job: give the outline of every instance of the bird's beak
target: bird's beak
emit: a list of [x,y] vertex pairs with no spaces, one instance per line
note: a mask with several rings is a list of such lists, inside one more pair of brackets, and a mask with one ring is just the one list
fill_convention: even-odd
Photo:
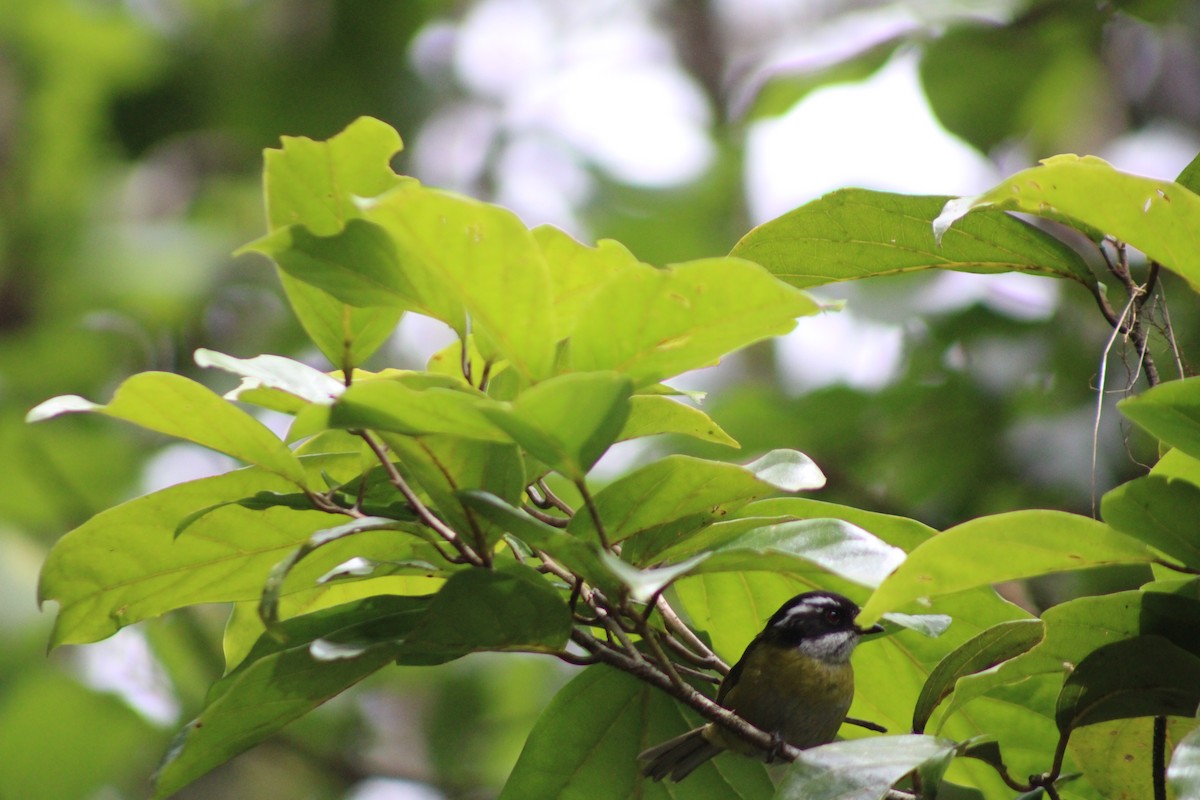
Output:
[[884,628],[881,624],[877,623],[869,627],[865,628],[857,626],[856,627],[857,632],[861,635],[866,635],[880,633],[884,632]]

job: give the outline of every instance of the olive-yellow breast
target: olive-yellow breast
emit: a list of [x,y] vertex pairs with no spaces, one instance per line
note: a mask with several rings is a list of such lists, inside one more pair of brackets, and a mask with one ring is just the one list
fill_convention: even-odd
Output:
[[[829,591],[803,593],[786,602],[770,619],[761,633],[753,640],[720,687],[716,700],[759,728],[801,749],[833,741],[854,698],[854,679],[850,656],[862,635],[882,631],[879,625],[865,630],[854,623],[860,609],[849,599]],[[642,772],[656,781],[668,777],[676,782],[725,749],[760,758],[767,755],[719,725],[710,723],[642,752],[638,759],[646,763]]]

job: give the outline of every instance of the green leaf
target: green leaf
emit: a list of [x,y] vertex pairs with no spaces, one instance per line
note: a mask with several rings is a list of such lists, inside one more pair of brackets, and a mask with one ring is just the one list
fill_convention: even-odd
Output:
[[1167,778],[1172,788],[1180,798],[1200,796],[1200,729],[1196,729],[1183,738],[1173,752],[1167,771]]
[[467,334],[467,316],[481,353],[490,362],[506,359],[519,374],[530,381],[550,376],[554,363],[557,338],[548,288],[551,280],[544,256],[529,230],[508,210],[457,195],[420,187],[405,187],[363,205],[366,218],[380,225],[391,235],[406,277],[416,289],[420,310],[446,322],[464,338]]
[[632,386],[628,378],[612,372],[563,374],[538,384],[520,395],[510,409],[491,408],[486,411],[488,418],[533,456],[575,482],[582,481],[590,469],[615,441],[629,415]]
[[[823,486],[824,477],[808,457],[795,451],[779,449],[745,466],[675,455],[651,463],[613,482],[596,494],[595,504],[611,543],[629,539],[622,556],[636,564],[646,565],[656,553],[751,501],[779,491],[798,491]],[[588,537],[596,533],[590,513],[575,514],[567,530],[575,535]]]
[[1086,657],[1068,676],[1058,700],[1055,718],[1060,732],[1065,735],[1077,727],[1119,719],[1147,716],[1195,716],[1200,703],[1200,658],[1160,636],[1140,636],[1103,646]]
[[[302,137],[282,137],[282,147],[264,151],[264,181],[269,231],[301,224],[317,237],[339,233],[347,221],[359,216],[354,198],[376,196],[409,179],[396,175],[389,165],[392,156],[403,147],[399,136],[390,126],[373,118],[361,117],[325,143]],[[307,334],[331,363],[346,371],[363,362],[391,335],[403,311],[393,308],[352,308],[317,288],[281,273],[280,278],[290,303]]]
[[572,369],[579,371],[617,370],[628,375],[639,388],[675,375],[710,364],[731,351],[792,330],[796,317],[818,313],[820,306],[810,297],[777,281],[763,268],[739,258],[712,258],[656,269],[648,266],[626,267],[611,278],[584,308],[570,341],[569,356]]
[[244,251],[257,252],[270,257],[288,276],[321,290],[342,303],[356,307],[387,307],[422,310],[420,295],[402,265],[396,245],[382,227],[362,219],[351,219],[337,232],[323,236],[316,236],[302,224],[278,229],[245,247]]
[[922,734],[933,712],[941,701],[952,693],[958,680],[965,676],[985,670],[1027,651],[1042,639],[1043,625],[1040,620],[1013,620],[992,627],[961,645],[945,657],[930,675],[922,689],[913,713],[912,731]]
[[214,686],[205,710],[180,732],[155,777],[155,798],[166,798],[214,768],[253,746],[288,723],[308,712],[389,663],[394,655],[388,647],[378,646],[355,657],[333,661],[317,661],[309,652],[308,646],[299,646],[255,660]]
[[[1151,717],[1119,720],[1086,726],[1072,732],[1068,750],[1089,784],[1104,798],[1120,798],[1130,800],[1154,797],[1153,738],[1154,721]],[[1175,748],[1198,723],[1194,718],[1168,718],[1165,745],[1168,753]],[[1180,793],[1179,798],[1194,796]]]
[[913,519],[850,507],[804,497],[784,497],[757,501],[740,510],[737,516],[787,516],[799,519],[811,519],[830,518],[843,520],[866,530],[888,543],[908,552],[938,533],[935,529]]
[[783,115],[813,91],[831,85],[861,81],[870,77],[889,60],[898,47],[908,39],[903,36],[898,36],[871,45],[842,60],[808,69],[795,71],[785,69],[767,77],[761,86],[757,87],[750,105],[743,118],[747,122]]
[[[103,511],[60,539],[51,550],[43,566],[39,588],[39,601],[55,600],[60,606],[51,637],[51,646],[94,641],[109,636],[123,626],[191,604],[256,600],[271,567],[330,519],[325,513],[277,508],[253,510],[229,502],[263,491],[288,492],[293,484],[256,467],[176,485]],[[360,461],[358,454],[307,457],[302,460],[311,481],[320,481],[323,472],[347,481],[358,473]],[[175,538],[176,523],[197,509],[219,506],[193,523],[183,537]],[[136,558],[112,558],[113,553],[136,554]]]
[[568,338],[572,333],[582,310],[595,294],[612,276],[625,269],[640,266],[640,262],[625,246],[612,239],[599,240],[594,248],[585,246],[557,228],[546,225],[533,229],[532,234],[540,248],[549,267],[551,302],[554,318],[554,329],[559,339]]
[[1091,286],[1095,281],[1081,257],[1067,245],[1029,224],[1004,213],[974,214],[955,227],[938,244],[930,227],[950,198],[903,195],[859,189],[842,189],[829,194],[756,227],[738,242],[731,254],[757,262],[791,285],[801,287],[932,269],[946,269],[982,273],[1021,271],[1067,278]]
[[951,201],[934,223],[935,234],[942,235],[967,213],[982,206],[1041,215],[1059,214],[1099,230],[1133,246],[1186,279],[1194,290],[1200,289],[1200,252],[1195,247],[1195,231],[1200,228],[1200,196],[1173,182],[1150,179],[1118,171],[1101,159],[1090,156],[1059,155],[1042,161],[1042,165],[1015,174],[978,197]]
[[1118,486],[1103,497],[1101,507],[1103,520],[1114,528],[1147,543],[1172,558],[1177,559],[1187,566],[1200,569],[1200,540],[1197,536],[1196,522],[1200,517],[1200,487],[1183,480],[1172,480],[1155,475],[1149,475]]
[[922,735],[880,736],[879,737],[833,743],[805,750],[789,769],[776,797],[780,800],[878,800],[896,783],[906,775],[925,765],[939,764],[943,771],[958,746],[952,741]]
[[157,778],[155,796],[163,798],[394,660],[410,664],[438,664],[478,650],[555,651],[564,645],[570,629],[570,613],[556,591],[531,570],[519,568],[500,571],[467,570],[454,574],[433,598],[375,597],[287,621],[280,626],[286,645],[264,635],[245,659],[242,666],[213,686],[203,713],[180,733]]
[[496,405],[494,401],[456,381],[448,379],[440,383],[430,382],[427,375],[413,375],[390,380],[374,380],[354,382],[328,411],[327,419],[321,420],[315,413],[305,420],[306,425],[313,426],[372,430],[409,435],[444,434],[486,442],[511,443],[509,436],[489,419],[483,409]]
[[557,798],[564,800],[765,800],[773,795],[773,787],[762,764],[736,755],[721,755],[701,767],[688,780],[677,784],[656,784],[638,773],[638,752],[678,734],[696,724],[690,712],[685,714],[667,695],[622,672],[603,666],[592,666],[582,672],[557,694],[538,720],[500,796],[501,800],[524,800],[528,798]]
[[303,488],[307,486],[307,479],[298,459],[266,426],[196,382],[175,374],[156,372],[147,372],[132,376],[123,382],[108,405],[98,405],[76,395],[60,396],[43,402],[28,413],[26,421],[37,422],[65,413],[94,412],[133,423],[147,429],[193,442],[234,457],[279,475]]
[[382,307],[358,308],[345,304],[319,289],[280,271],[278,275],[289,303],[310,340],[333,365],[348,373],[368,358],[391,336],[404,312],[401,308]]
[[691,406],[662,395],[636,395],[631,398],[630,413],[617,439],[623,441],[648,436],[664,434],[684,435],[703,441],[738,447],[738,442],[705,413]]
[[1154,560],[1154,554],[1142,543],[1090,518],[1051,510],[1022,510],[978,518],[951,528],[914,549],[903,564],[877,589],[864,607],[860,619],[865,625],[874,622],[885,611],[897,610],[911,601],[1005,581],[1070,570],[1114,564],[1144,563]]
[[1200,193],[1200,154],[1198,154],[1181,172],[1176,178],[1176,182],[1193,192]]
[[849,523],[833,518],[789,521],[740,530],[731,526],[741,520],[715,524],[684,542],[658,554],[657,558],[668,563],[707,554],[707,559],[694,568],[698,572],[737,571],[768,569],[784,572],[808,572],[813,565],[859,585],[875,587],[905,559],[905,552],[883,542],[870,533]]
[[377,119],[360,117],[328,141],[315,141],[306,137],[281,137],[282,148],[264,151],[264,181],[267,199],[269,225],[272,230],[293,225],[303,225],[316,235],[329,235],[341,230],[347,220],[359,216],[354,198],[375,197],[406,180],[390,169],[389,162],[402,148],[402,141],[394,129]]
[[1178,448],[1192,457],[1200,458],[1200,376],[1160,384],[1140,394],[1124,399],[1118,403],[1118,409],[1129,419],[1168,445]]
[[1027,652],[1001,664],[996,669],[963,677],[957,684],[955,694],[943,718],[943,723],[955,711],[974,699],[999,687],[1031,682],[1041,676],[1050,676],[1054,684],[1097,649],[1111,643],[1145,635],[1162,637],[1200,656],[1200,645],[1194,637],[1195,620],[1200,617],[1200,602],[1193,598],[1169,594],[1127,591],[1101,596],[1077,598],[1052,607],[1043,613],[1044,635],[1043,640]]

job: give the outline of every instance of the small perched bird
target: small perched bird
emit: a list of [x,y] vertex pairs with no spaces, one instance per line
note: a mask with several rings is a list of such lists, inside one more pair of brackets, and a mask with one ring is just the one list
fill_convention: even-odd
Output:
[[[845,718],[854,696],[853,670],[849,659],[861,636],[884,630],[879,624],[863,630],[854,623],[860,608],[838,593],[815,591],[798,595],[785,603],[768,621],[763,631],[753,640],[718,689],[717,701],[755,726],[796,747],[805,748],[832,742]],[[638,758],[644,765],[642,773],[656,781],[667,777],[676,782],[725,749],[762,759],[765,753],[716,723],[709,723],[642,752]]]

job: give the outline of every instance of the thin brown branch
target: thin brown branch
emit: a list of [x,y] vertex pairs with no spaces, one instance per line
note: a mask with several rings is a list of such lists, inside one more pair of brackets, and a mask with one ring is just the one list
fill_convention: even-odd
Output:
[[476,566],[486,566],[484,559],[470,547],[458,533],[448,526],[428,509],[407,483],[383,446],[368,432],[359,430],[358,435],[365,441],[387,473],[390,482],[405,498],[421,522],[431,529],[440,537],[458,551],[466,562]]

